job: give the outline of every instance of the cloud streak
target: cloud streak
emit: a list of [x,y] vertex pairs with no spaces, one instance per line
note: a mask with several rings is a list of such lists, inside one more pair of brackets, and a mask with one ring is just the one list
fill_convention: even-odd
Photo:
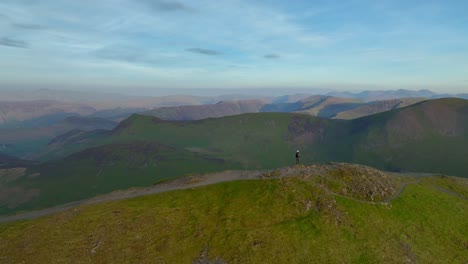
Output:
[[46,28],[46,27],[43,26],[38,24],[28,24],[16,23],[12,23],[12,26],[15,28],[27,30],[42,30]]
[[123,61],[133,63],[144,62],[148,62],[148,60],[142,51],[136,48],[131,47],[117,46],[108,46],[101,48],[94,51],[91,53],[96,57],[102,59],[119,61]]
[[[170,68],[178,64],[181,60],[177,54],[170,54],[166,53],[156,52],[152,50],[141,47],[136,46],[114,45],[109,45],[91,51],[90,55],[98,59],[103,60],[119,62],[122,62],[128,65],[138,66],[151,68],[158,67],[162,65],[167,68]],[[187,65],[188,61],[184,61],[184,65]]]
[[161,12],[169,12],[188,11],[192,9],[189,7],[177,1],[154,0],[141,0],[143,3],[154,11]]
[[[6,81],[40,83],[42,76],[50,76],[71,83],[78,81],[93,82],[93,77],[109,84],[131,83],[137,80],[146,85],[169,83],[181,86],[218,86],[229,85],[285,86],[292,85],[307,86],[326,84],[335,80],[337,75],[345,84],[368,84],[407,85],[433,83],[462,85],[458,80],[464,80],[467,71],[468,23],[460,18],[465,17],[466,1],[436,1],[436,12],[428,11],[420,5],[413,3],[405,4],[401,1],[386,1],[382,8],[372,0],[350,1],[345,4],[335,1],[315,1],[299,0],[289,3],[283,1],[213,0],[112,0],[93,1],[19,0],[0,0],[0,84]],[[189,72],[197,72],[180,78],[173,78]],[[156,70],[165,74],[153,75]],[[395,80],[395,73],[402,77]]]
[[2,37],[4,38],[0,38],[0,45],[9,47],[20,48],[27,48],[30,46],[24,41],[10,38],[6,37]]
[[212,56],[221,55],[222,53],[215,50],[200,48],[188,48],[190,49],[186,49],[186,51],[199,54]]
[[281,56],[277,54],[265,54],[263,57],[267,59],[277,59],[281,58]]

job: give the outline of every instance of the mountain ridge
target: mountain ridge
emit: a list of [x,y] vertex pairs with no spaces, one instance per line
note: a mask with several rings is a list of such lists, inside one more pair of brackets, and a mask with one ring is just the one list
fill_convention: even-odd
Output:
[[149,115],[158,117],[162,119],[171,120],[196,120],[208,118],[212,118],[249,113],[259,112],[264,103],[260,100],[243,100],[241,101],[221,101],[215,104],[202,105],[198,106],[184,106],[168,107],[158,108],[142,113],[144,115]]

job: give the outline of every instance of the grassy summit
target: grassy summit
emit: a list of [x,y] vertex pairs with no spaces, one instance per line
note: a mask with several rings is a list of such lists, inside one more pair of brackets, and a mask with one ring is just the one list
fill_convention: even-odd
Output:
[[468,257],[468,213],[468,181],[462,178],[450,177],[423,177],[385,173],[368,167],[345,164],[299,166],[277,170],[263,175],[263,179],[237,181],[88,206],[83,206],[61,213],[35,220],[0,224],[0,263],[67,263],[71,262],[90,263],[325,263],[464,263]]

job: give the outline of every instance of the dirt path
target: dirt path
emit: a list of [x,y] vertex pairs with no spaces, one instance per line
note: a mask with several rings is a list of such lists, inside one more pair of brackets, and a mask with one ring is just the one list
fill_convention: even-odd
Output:
[[153,186],[141,188],[136,188],[127,190],[117,191],[102,195],[92,198],[78,201],[40,210],[22,213],[10,216],[0,216],[0,223],[22,220],[28,220],[60,212],[82,205],[89,205],[111,201],[120,200],[136,197],[160,193],[175,190],[183,190],[217,183],[240,180],[260,179],[264,172],[262,171],[225,171],[222,172],[197,176],[191,176],[167,181]]
[[452,195],[464,200],[468,200],[468,197],[465,197],[464,195],[457,193],[453,191],[448,190],[438,186],[433,185],[429,186],[434,189],[447,194]]
[[[29,220],[49,215],[67,210],[82,205],[89,205],[111,201],[121,200],[131,198],[160,193],[175,190],[182,190],[224,182],[239,180],[248,180],[289,177],[296,175],[301,171],[287,167],[279,170],[282,172],[279,176],[264,178],[265,171],[226,171],[215,173],[202,175],[192,176],[169,180],[150,187],[127,189],[129,190],[116,191],[92,198],[65,204],[40,210],[27,212],[9,216],[0,216],[0,223],[11,222],[21,220]],[[389,203],[400,196],[406,187],[411,184],[417,184],[421,182],[421,178],[410,182],[403,183],[395,194],[381,202],[373,202],[360,200],[332,192],[325,187],[322,187],[331,194],[362,203],[381,204],[385,204]],[[436,186],[432,187],[438,190],[456,196],[463,199],[468,199],[461,195],[441,188]],[[321,174],[322,168],[306,168],[307,172],[314,172],[314,174]]]
[[402,184],[397,192],[392,196],[384,200],[382,203],[389,203],[400,196],[406,187],[411,184],[416,184],[421,182],[421,179],[418,179],[418,180],[407,182]]

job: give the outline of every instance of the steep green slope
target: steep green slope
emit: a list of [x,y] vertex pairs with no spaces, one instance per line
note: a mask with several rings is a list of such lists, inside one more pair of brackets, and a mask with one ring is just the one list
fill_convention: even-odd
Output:
[[[454,99],[445,99],[425,102],[409,107],[350,121],[322,119],[305,115],[282,113],[264,113],[243,115],[189,122],[170,122],[147,116],[135,115],[123,122],[111,132],[86,138],[80,135],[58,150],[68,153],[90,147],[69,157],[29,168],[25,177],[9,183],[7,187],[41,191],[37,198],[24,200],[14,206],[0,206],[0,211],[4,213],[19,210],[53,205],[87,197],[121,188],[147,185],[159,179],[161,174],[170,177],[178,177],[188,173],[201,173],[229,169],[270,169],[293,164],[295,149],[301,149],[303,164],[333,161],[350,162],[369,165],[386,170],[437,173],[467,177],[468,165],[468,105],[466,100]],[[158,162],[150,166],[153,155],[159,156]],[[115,153],[122,153],[115,159]],[[32,178],[27,175],[37,175]],[[135,158],[138,162],[132,163]]]
[[291,162],[290,157],[296,147],[303,152],[304,162],[321,161],[350,161],[392,170],[399,170],[443,173],[467,177],[468,167],[468,101],[460,99],[441,99],[424,102],[408,107],[349,121],[339,120],[326,120],[309,116],[274,113],[252,114],[188,123],[163,122],[143,116],[135,116],[120,125],[111,138],[115,140],[129,140],[143,137],[149,140],[155,140],[184,148],[211,149],[219,150],[219,156],[243,163],[246,168],[269,168],[287,165]]
[[42,151],[47,145],[49,141],[58,136],[76,129],[90,131],[97,129],[111,129],[115,127],[117,123],[106,119],[93,117],[87,117],[71,116],[51,125],[32,128],[28,127],[12,128],[6,128],[0,129],[0,143],[8,146],[0,150],[3,153],[29,159],[36,159],[38,152]]
[[[194,121],[165,121],[154,117],[136,114],[125,120],[114,130],[106,133],[83,132],[60,136],[50,144],[59,146],[53,146],[46,154],[50,157],[61,157],[59,153],[54,153],[55,151],[59,152],[70,153],[77,150],[82,150],[89,146],[94,146],[119,141],[130,141],[134,139],[148,139],[152,140],[160,138],[164,141],[172,145],[195,149],[199,147],[205,148],[211,145],[230,145],[226,147],[238,148],[245,146],[250,147],[257,142],[257,138],[262,144],[263,139],[276,142],[272,143],[284,144],[283,140],[287,140],[288,125],[292,119],[310,120],[317,123],[329,123],[326,121],[301,115],[296,115],[288,113],[263,113],[259,114],[246,114],[219,118]],[[76,147],[74,151],[67,151],[68,148]],[[222,150],[217,148],[214,152],[219,152]],[[204,150],[213,152],[212,150]]]
[[[123,188],[149,185],[165,177],[178,177],[193,173],[203,173],[231,169],[255,169],[274,168],[291,164],[295,150],[304,140],[295,137],[302,134],[303,130],[328,126],[329,121],[303,115],[270,113],[259,115],[252,114],[191,122],[168,122],[152,117],[135,115],[123,122],[109,134],[91,134],[91,138],[82,137],[81,133],[71,135],[62,140],[58,140],[57,144],[65,143],[66,148],[55,148],[60,151],[69,153],[86,145],[91,148],[77,152],[66,158],[48,162],[38,166],[29,167],[24,176],[3,186],[6,191],[18,188],[22,190],[16,199],[0,200],[0,214],[51,206],[81,199]],[[312,162],[312,156],[304,157],[304,162]],[[300,149],[307,152],[306,145]],[[34,198],[29,194],[34,191]]]
[[[114,131],[110,138],[114,141],[132,141],[137,139],[154,140],[162,142],[166,144],[188,149],[197,152],[207,152],[228,159],[234,160],[243,164],[245,168],[263,168],[284,166],[290,164],[292,156],[297,148],[307,151],[309,146],[305,142],[320,136],[321,130],[339,123],[308,116],[283,113],[263,113],[261,114],[247,114],[217,119],[208,119],[195,122],[169,122],[150,117],[136,115],[122,123]],[[302,139],[298,137],[310,132],[307,138]],[[308,156],[305,161],[311,162],[312,158]]]
[[387,100],[381,101],[376,101],[363,104],[356,107],[353,107],[349,109],[343,109],[343,111],[335,111],[335,114],[331,117],[339,119],[353,119],[357,118],[387,111],[412,105],[422,101],[429,100],[422,98],[400,98],[398,99]]
[[22,160],[15,157],[10,156],[3,154],[0,153],[0,169],[5,168],[13,168],[20,167],[31,166],[35,163],[34,162],[25,160]]
[[352,121],[353,129],[360,134],[359,138],[353,142],[354,151],[353,162],[362,163],[381,168],[400,171],[413,171],[442,173],[467,177],[468,167],[468,118],[468,101],[460,99],[439,99],[419,103],[412,106],[358,119]]
[[[327,161],[351,161],[392,170],[405,170],[442,173],[464,176],[468,168],[466,161],[468,157],[468,101],[460,99],[438,99],[424,102],[411,106],[353,120],[328,120],[304,115],[284,113],[258,113],[189,122],[172,122],[146,116],[134,115],[123,122],[107,136],[102,137],[83,143],[81,148],[117,142],[131,142],[135,140],[143,140],[154,141],[200,153],[209,153],[216,156],[243,164],[244,168],[273,168],[290,164],[295,149],[301,149],[304,163]],[[69,153],[68,148],[78,149],[76,144],[65,144],[60,150]]]
[[[88,147],[109,144],[115,142],[130,142],[140,139],[161,142],[165,144],[187,149],[194,152],[209,153],[222,157],[235,159],[245,164],[246,168],[272,166],[283,166],[291,163],[291,155],[298,148],[304,151],[309,147],[303,143],[317,133],[316,137],[323,136],[324,128],[344,123],[339,121],[331,121],[303,115],[284,113],[258,113],[195,121],[185,122],[164,121],[150,116],[134,115],[121,123],[116,129],[106,135],[96,135],[89,133],[82,133],[79,137],[79,144],[74,139],[65,137],[60,142],[60,146],[49,150],[49,157],[59,157],[61,153],[70,153],[84,149]],[[295,138],[305,133],[311,134],[306,138]],[[305,156],[305,161],[312,162],[312,156]],[[320,131],[312,131],[315,127]]]
[[100,130],[86,131],[75,129],[56,137],[51,140],[47,142],[47,147],[41,148],[34,156],[41,161],[54,160],[62,158],[83,150],[89,145],[94,145],[93,143],[98,141],[104,139],[110,135],[111,131],[109,130]]
[[[81,207],[37,220],[0,224],[0,263],[67,263],[71,262],[90,263],[333,263],[465,263],[468,258],[468,223],[467,180],[453,177],[414,177],[390,175],[360,166],[341,165],[314,169],[315,173],[305,173],[301,166],[298,172],[287,170],[290,175],[282,175],[282,170],[267,174],[264,180],[238,181],[89,206]],[[386,199],[394,199],[389,202],[378,202]],[[363,185],[369,188],[358,188]]]
[[[229,163],[222,159],[205,154],[195,153],[189,151],[152,142],[138,141],[130,144],[122,143],[111,144],[88,149],[70,156],[63,160],[51,162],[36,166],[32,166],[21,175],[10,181],[0,183],[0,190],[11,193],[18,190],[16,197],[0,197],[0,214],[10,213],[21,210],[46,207],[91,197],[116,190],[137,186],[147,186],[164,179],[178,177],[193,173],[217,171],[225,169],[239,167],[234,163]],[[0,169],[0,179],[3,173]]]

